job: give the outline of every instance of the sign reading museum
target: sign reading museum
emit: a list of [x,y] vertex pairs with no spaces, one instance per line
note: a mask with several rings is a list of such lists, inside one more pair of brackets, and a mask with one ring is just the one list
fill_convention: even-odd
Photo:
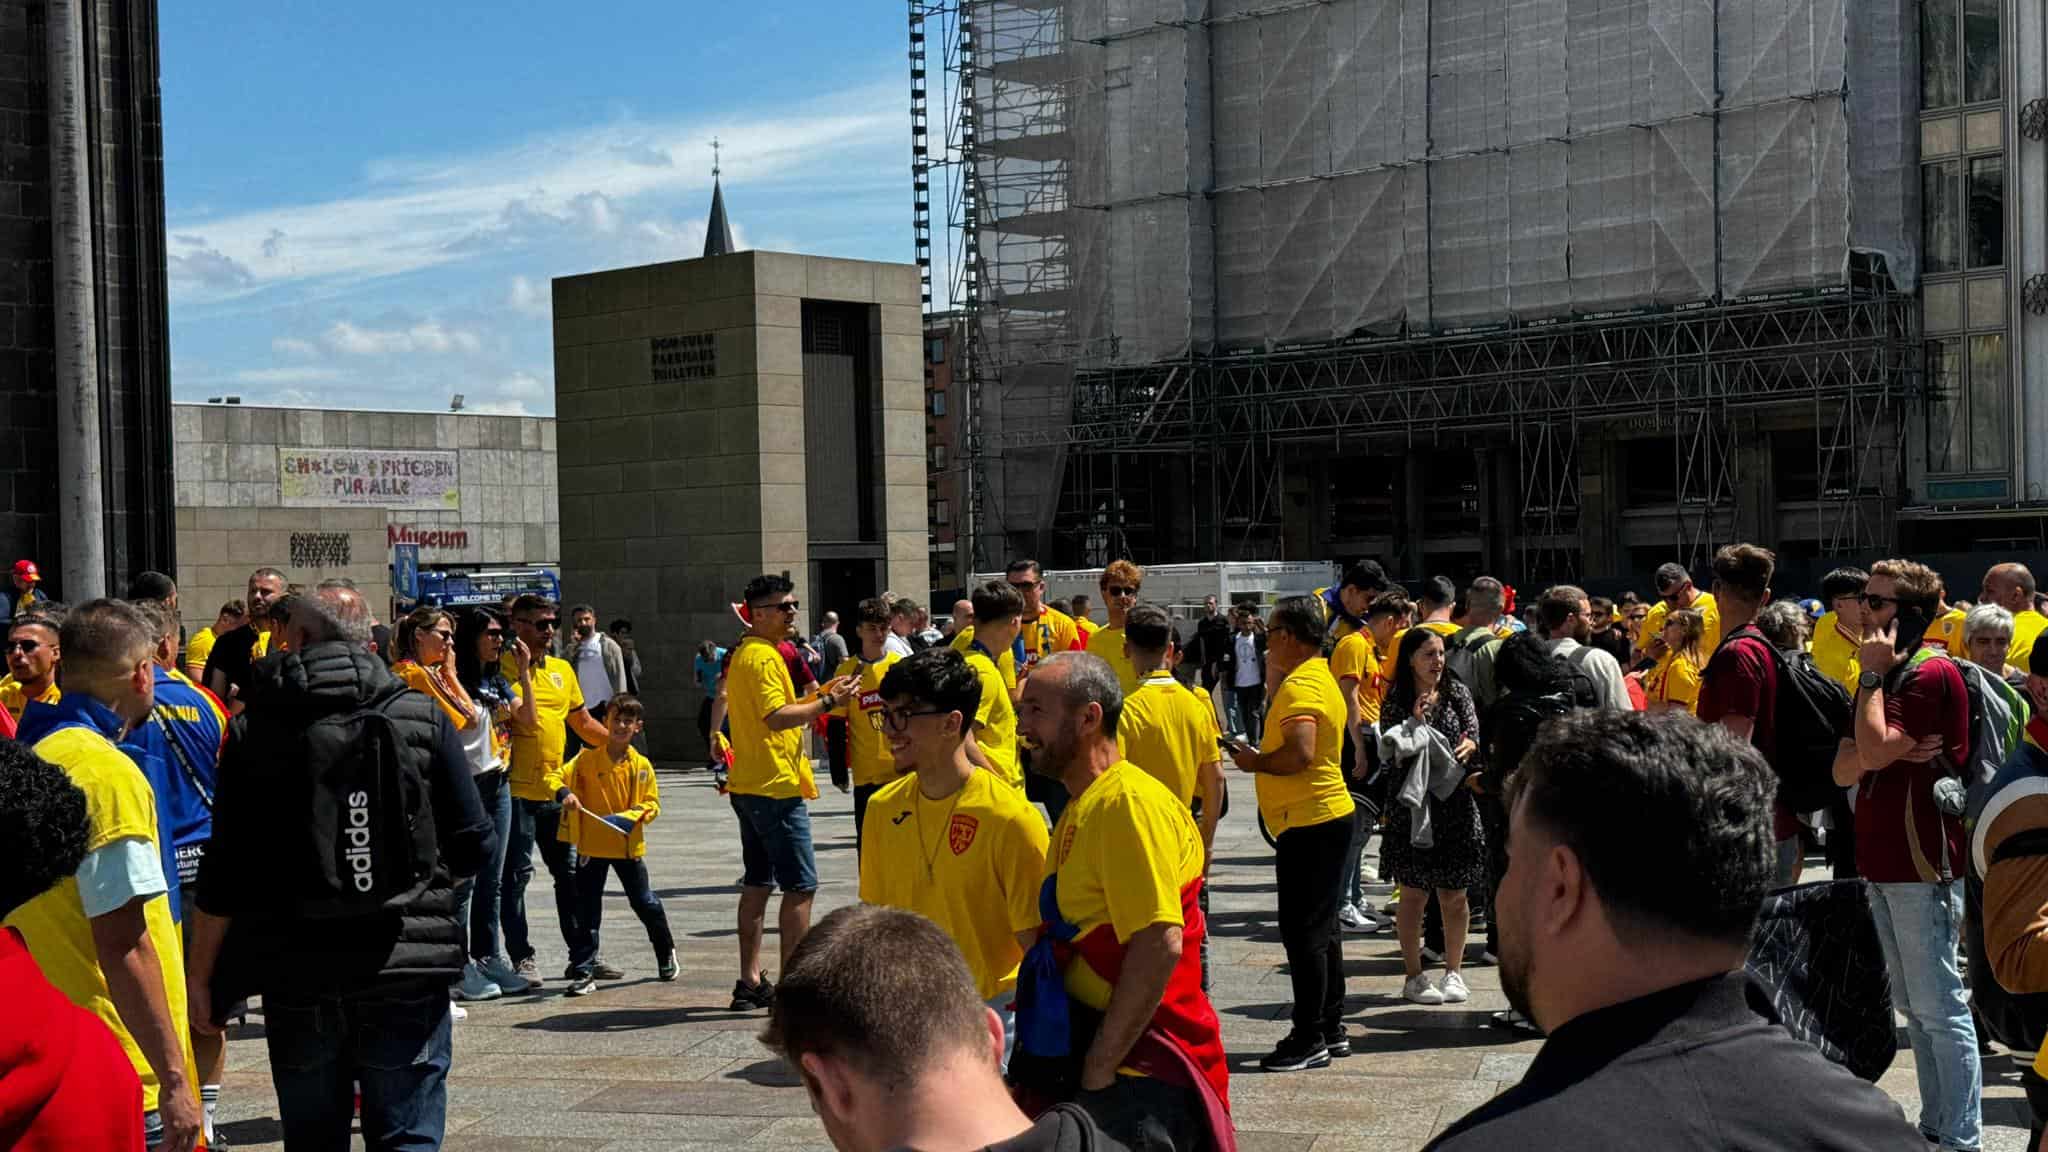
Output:
[[457,452],[447,451],[279,447],[280,502],[286,507],[375,507],[417,510],[459,510]]

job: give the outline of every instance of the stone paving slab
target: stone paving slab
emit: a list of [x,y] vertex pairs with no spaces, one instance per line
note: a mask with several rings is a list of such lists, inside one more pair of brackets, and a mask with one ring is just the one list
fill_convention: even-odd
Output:
[[[453,1152],[801,1152],[830,1146],[799,1085],[756,1039],[766,1014],[726,1010],[737,962],[735,915],[738,845],[729,807],[704,774],[663,771],[664,813],[648,833],[650,875],[667,908],[683,968],[678,981],[660,984],[643,931],[616,890],[607,894],[604,955],[628,976],[575,1001],[561,995],[566,982],[553,977],[539,993],[468,1006],[470,1017],[456,1023],[446,1148]],[[1487,1016],[1506,1006],[1495,969],[1477,964],[1481,940],[1471,940],[1466,974],[1473,996],[1467,1004],[1424,1008],[1401,1000],[1402,967],[1392,934],[1346,937],[1347,1017],[1356,1054],[1325,1069],[1290,1075],[1262,1075],[1255,1063],[1287,1030],[1289,987],[1275,922],[1271,858],[1250,817],[1249,786],[1238,782],[1246,800],[1220,830],[1211,894],[1213,996],[1223,1023],[1240,1145],[1247,1152],[1409,1152],[1522,1075],[1541,1042],[1493,1029]],[[221,1114],[233,1149],[282,1150],[258,1004],[246,1025],[233,1029]],[[818,805],[819,913],[857,898],[850,797],[829,793]],[[1987,1061],[1985,1148],[1991,1152],[2024,1152],[2027,1113],[2013,1061],[2000,1055]],[[543,868],[526,896],[544,976],[559,977],[566,961]],[[1881,1084],[1914,1116],[1918,1105],[1911,1053],[1903,1048]],[[772,909],[763,952],[778,966]]]

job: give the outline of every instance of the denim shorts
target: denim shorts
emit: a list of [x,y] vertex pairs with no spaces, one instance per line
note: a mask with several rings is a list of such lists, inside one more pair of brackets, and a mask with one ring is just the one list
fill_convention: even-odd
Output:
[[732,793],[729,798],[740,824],[743,858],[742,886],[756,888],[779,887],[783,892],[814,893],[817,883],[810,821],[806,803],[801,797],[777,798]]

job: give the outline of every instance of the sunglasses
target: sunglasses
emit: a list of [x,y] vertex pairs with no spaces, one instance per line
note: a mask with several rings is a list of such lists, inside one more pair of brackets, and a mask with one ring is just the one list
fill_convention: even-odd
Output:
[[429,629],[429,634],[440,638],[445,641],[452,640],[454,634],[451,629]]
[[1881,609],[1885,604],[1900,605],[1904,602],[1898,597],[1889,597],[1876,594],[1864,593],[1860,597],[1863,603],[1873,609]]
[[892,730],[901,731],[907,728],[912,718],[923,716],[941,716],[949,714],[951,710],[934,708],[918,709],[899,709],[885,706],[881,714],[887,726]]
[[34,652],[43,646],[42,642],[28,639],[16,640],[11,639],[5,642],[5,651],[12,652],[17,650],[25,654]]
[[1023,593],[1029,592],[1035,590],[1042,585],[1038,582],[1026,582],[1010,581],[1009,586],[1013,589]]
[[547,632],[557,631],[559,624],[558,618],[531,619],[529,623],[536,631]]
[[798,600],[792,599],[784,602],[761,604],[752,606],[755,611],[781,611],[793,614],[799,610],[800,604]]
[[1112,586],[1104,589],[1105,595],[1112,598],[1127,597],[1136,597],[1139,593],[1139,587]]

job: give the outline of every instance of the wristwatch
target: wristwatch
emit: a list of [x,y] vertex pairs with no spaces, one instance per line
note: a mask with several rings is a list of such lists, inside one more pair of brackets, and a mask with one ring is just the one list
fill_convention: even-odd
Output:
[[1858,678],[1858,685],[1861,690],[1868,691],[1877,690],[1882,684],[1882,677],[1872,671],[1862,671]]

